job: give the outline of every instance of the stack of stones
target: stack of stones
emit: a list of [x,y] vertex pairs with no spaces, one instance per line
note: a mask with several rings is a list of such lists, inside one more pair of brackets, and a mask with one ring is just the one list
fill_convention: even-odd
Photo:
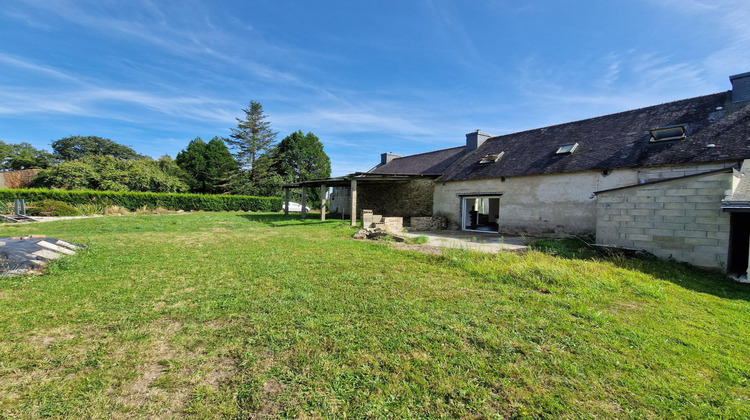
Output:
[[362,229],[355,234],[353,238],[360,239],[372,239],[390,234],[399,233],[403,231],[403,217],[384,217],[381,215],[374,215],[372,210],[363,210],[362,221]]

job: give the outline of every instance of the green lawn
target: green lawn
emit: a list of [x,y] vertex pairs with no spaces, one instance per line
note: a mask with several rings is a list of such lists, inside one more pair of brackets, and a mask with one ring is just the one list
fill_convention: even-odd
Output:
[[85,251],[52,264],[45,275],[0,278],[0,418],[68,417],[73,418],[229,417],[390,418],[464,417],[487,418],[749,418],[750,412],[750,287],[729,282],[725,277],[672,262],[599,256],[568,243],[544,242],[536,253],[486,255],[455,251],[436,256],[390,249],[390,245],[351,240],[353,229],[338,221],[322,222],[268,214],[200,213],[183,215],[111,217],[0,227],[0,236],[37,233],[89,246]]

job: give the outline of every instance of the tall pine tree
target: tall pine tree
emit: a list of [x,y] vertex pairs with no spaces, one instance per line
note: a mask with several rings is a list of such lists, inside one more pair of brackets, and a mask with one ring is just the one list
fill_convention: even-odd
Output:
[[271,130],[270,123],[266,120],[266,116],[263,111],[262,105],[256,101],[251,101],[249,107],[244,109],[244,119],[236,118],[238,124],[237,128],[232,128],[230,138],[225,140],[235,151],[235,156],[239,164],[245,169],[249,170],[249,180],[253,185],[257,184],[258,180],[265,176],[263,167],[260,167],[256,164],[260,156],[271,150],[274,144],[277,133]]

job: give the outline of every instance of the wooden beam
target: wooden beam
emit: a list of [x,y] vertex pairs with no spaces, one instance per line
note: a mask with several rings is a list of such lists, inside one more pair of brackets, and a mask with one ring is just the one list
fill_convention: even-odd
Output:
[[284,215],[287,216],[289,215],[289,211],[290,193],[289,188],[286,187],[284,188],[285,198]]
[[306,209],[307,199],[307,189],[306,187],[302,187],[302,193],[301,214],[301,218],[305,218],[307,213]]
[[321,212],[320,219],[321,221],[325,221],[326,215],[326,198],[327,188],[325,184],[322,184],[321,187],[320,191],[321,203]]
[[356,226],[357,201],[357,180],[352,178],[351,183],[351,226]]

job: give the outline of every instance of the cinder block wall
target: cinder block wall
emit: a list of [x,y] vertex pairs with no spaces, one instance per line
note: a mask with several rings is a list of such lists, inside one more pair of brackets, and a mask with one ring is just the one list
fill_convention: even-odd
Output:
[[728,214],[721,211],[720,203],[732,186],[732,173],[721,173],[651,184],[602,193],[597,196],[597,214],[596,235],[597,243],[645,250],[663,258],[671,258],[703,267],[726,269],[730,225]]

